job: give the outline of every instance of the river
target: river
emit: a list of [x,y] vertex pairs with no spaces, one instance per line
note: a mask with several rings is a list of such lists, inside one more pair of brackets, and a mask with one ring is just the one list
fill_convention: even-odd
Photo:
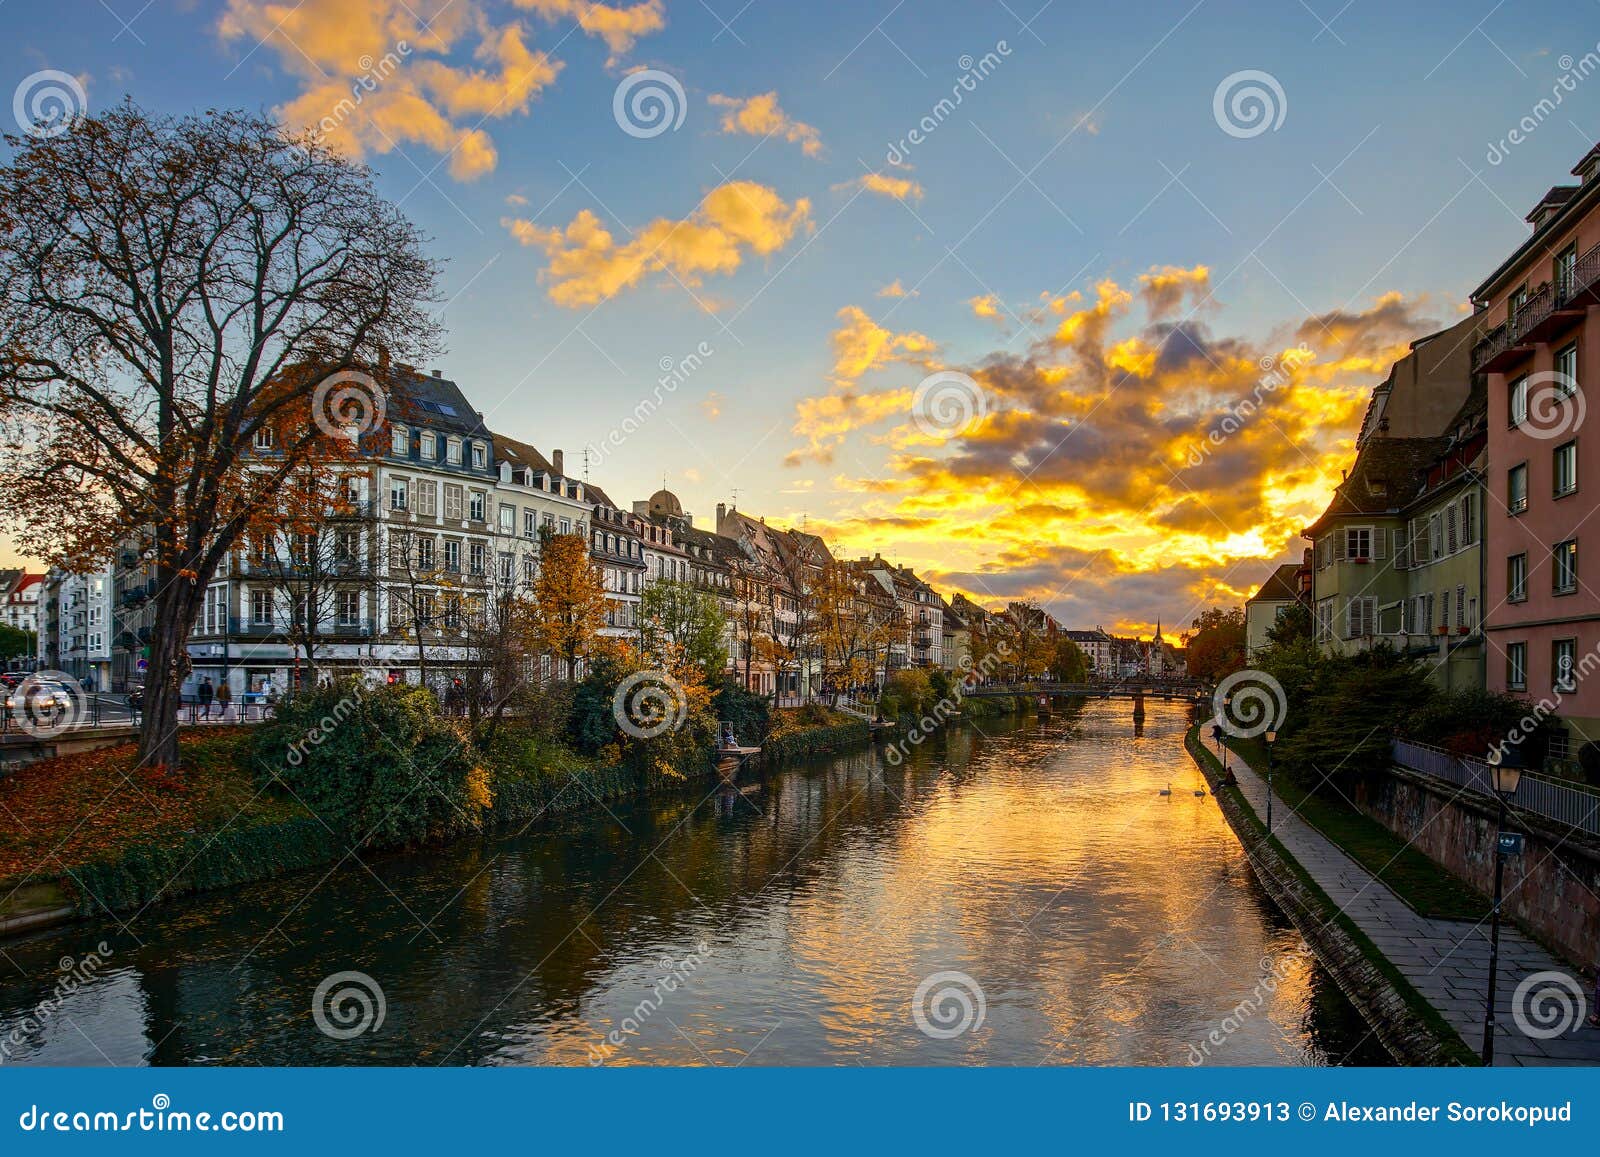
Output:
[[428,853],[391,856],[152,907],[129,922],[83,922],[0,946],[0,1064],[932,1064],[1387,1064],[1386,1053],[1255,883],[1243,853],[1182,746],[1186,708],[1154,702],[1138,727],[1127,702],[1108,701],[1039,721],[952,728],[892,764],[882,748],[817,761],[728,792],[631,801]]

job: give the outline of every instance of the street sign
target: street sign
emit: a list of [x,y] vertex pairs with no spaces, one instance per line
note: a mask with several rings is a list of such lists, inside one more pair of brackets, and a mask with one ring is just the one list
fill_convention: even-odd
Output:
[[1499,852],[1506,856],[1520,856],[1524,850],[1524,837],[1522,833],[1510,832],[1503,832],[1499,834],[1498,844]]
[[136,661],[136,669],[142,672],[148,670],[148,660],[142,658]]

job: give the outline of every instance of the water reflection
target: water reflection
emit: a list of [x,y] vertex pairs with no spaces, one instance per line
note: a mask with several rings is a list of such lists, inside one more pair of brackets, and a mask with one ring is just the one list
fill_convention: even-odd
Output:
[[[1018,726],[983,724],[932,738],[895,767],[870,750],[696,798],[645,800],[503,838],[251,887],[148,910],[132,928],[143,948],[114,926],[79,925],[9,947],[14,966],[0,985],[0,1037],[47,996],[54,959],[104,938],[118,963],[14,1048],[12,1060],[33,1063],[868,1064],[1182,1064],[1227,1021],[1206,1064],[1384,1063],[1382,1052],[1257,888],[1241,852],[1181,747],[1184,707],[1153,703],[1138,723],[1125,703],[1099,702]],[[382,1028],[343,1042],[318,1031],[309,1002],[320,980],[345,969],[366,973],[382,987],[387,1010]],[[936,972],[964,973],[982,994],[983,1021],[946,1040],[920,1030],[911,1005],[920,982]]]

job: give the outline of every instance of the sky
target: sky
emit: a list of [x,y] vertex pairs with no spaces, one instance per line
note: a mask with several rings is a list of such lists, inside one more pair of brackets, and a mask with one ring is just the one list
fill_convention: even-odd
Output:
[[660,0],[611,5],[570,0],[12,0],[0,8],[0,67],[19,126],[55,95],[92,113],[128,97],[159,113],[263,109],[373,167],[378,188],[418,223],[441,261],[447,350],[434,364],[463,387],[494,429],[564,456],[624,506],[666,484],[707,527],[719,502],[820,534],[847,558],[879,552],[983,603],[1033,598],[1071,626],[1176,633],[1204,606],[1239,604],[1278,562],[1293,561],[1345,465],[1368,394],[1408,342],[1462,318],[1470,291],[1529,231],[1522,217],[1600,136],[1600,9],[1591,3],[1159,2],[1150,3]]

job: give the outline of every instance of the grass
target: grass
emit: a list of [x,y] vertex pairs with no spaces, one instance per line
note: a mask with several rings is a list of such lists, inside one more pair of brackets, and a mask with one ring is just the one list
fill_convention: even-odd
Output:
[[[1334,903],[1298,861],[1275,836],[1267,834],[1266,826],[1242,792],[1235,786],[1221,786],[1218,790],[1235,803],[1247,824],[1276,851],[1280,860],[1319,903],[1324,921],[1332,923],[1343,931],[1367,960],[1377,969],[1408,1008],[1413,1011],[1433,1035],[1450,1061],[1465,1067],[1479,1067],[1482,1063],[1480,1056],[1468,1046],[1434,1006],[1413,987],[1403,974],[1368,937],[1356,922]],[[1199,738],[1199,729],[1196,725],[1186,735],[1186,744],[1220,778],[1221,770],[1218,760]]]
[[[1431,918],[1474,921],[1484,918],[1492,902],[1379,822],[1357,811],[1346,802],[1314,793],[1285,773],[1274,776],[1273,788],[1280,802],[1354,859],[1422,915]],[[1266,751],[1262,741],[1234,739],[1227,745],[1265,779]]]

